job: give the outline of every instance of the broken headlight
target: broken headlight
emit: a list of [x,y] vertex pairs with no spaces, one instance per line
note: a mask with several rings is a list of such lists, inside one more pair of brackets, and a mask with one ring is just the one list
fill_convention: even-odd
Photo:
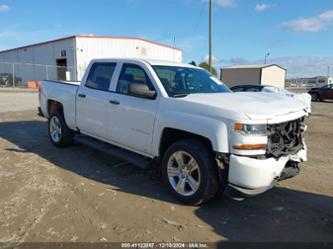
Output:
[[243,135],[250,136],[254,135],[255,136],[266,136],[268,132],[267,131],[267,125],[265,124],[247,124],[235,123],[234,126],[234,131],[238,132]]

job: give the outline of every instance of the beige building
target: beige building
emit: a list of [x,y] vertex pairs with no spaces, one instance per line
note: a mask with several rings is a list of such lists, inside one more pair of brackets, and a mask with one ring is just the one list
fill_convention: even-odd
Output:
[[221,79],[224,83],[230,87],[238,85],[245,85],[243,84],[250,85],[270,85],[282,88],[285,88],[286,70],[280,66],[275,64],[269,64],[267,65],[243,65],[226,67],[221,69]]

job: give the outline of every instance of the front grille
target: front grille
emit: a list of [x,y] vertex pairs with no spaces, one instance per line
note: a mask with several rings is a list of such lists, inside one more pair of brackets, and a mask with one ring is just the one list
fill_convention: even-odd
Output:
[[268,125],[268,143],[266,152],[267,156],[272,157],[278,158],[278,157],[286,155],[295,154],[299,151],[304,148],[303,140],[302,135],[305,126],[304,121],[304,116],[302,118],[295,120],[282,123],[278,124],[274,124]]

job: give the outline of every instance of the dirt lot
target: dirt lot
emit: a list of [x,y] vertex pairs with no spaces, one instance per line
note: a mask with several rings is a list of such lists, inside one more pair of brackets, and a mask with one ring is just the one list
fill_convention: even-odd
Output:
[[11,89],[4,88],[0,88],[0,113],[5,112],[12,111],[10,112],[17,111],[34,110],[37,108],[38,104],[38,94],[35,90],[21,89],[9,88]]
[[50,144],[47,134],[47,126],[44,119],[37,117],[35,111],[0,112],[0,242],[81,241],[93,242],[100,241],[200,241],[204,242],[237,241],[249,241],[262,242],[275,241],[322,242],[333,241],[333,103],[315,103],[307,134],[307,140],[309,152],[309,161],[303,164],[303,169],[300,175],[295,178],[282,182],[274,189],[262,195],[240,202],[236,202],[219,196],[214,200],[201,207],[185,206],[174,201],[167,192],[160,179],[155,171],[143,171],[133,166],[79,145],[64,149],[55,148]]

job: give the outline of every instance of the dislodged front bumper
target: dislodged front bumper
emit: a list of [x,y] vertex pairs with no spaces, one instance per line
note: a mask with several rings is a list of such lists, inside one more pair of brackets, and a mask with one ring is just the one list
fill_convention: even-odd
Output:
[[306,147],[294,155],[283,156],[277,159],[273,158],[263,159],[259,159],[242,156],[230,155],[228,178],[229,187],[242,193],[246,196],[250,196],[262,193],[271,188],[275,185],[276,181],[278,181],[286,167],[288,162],[301,162],[307,160],[306,153]]

